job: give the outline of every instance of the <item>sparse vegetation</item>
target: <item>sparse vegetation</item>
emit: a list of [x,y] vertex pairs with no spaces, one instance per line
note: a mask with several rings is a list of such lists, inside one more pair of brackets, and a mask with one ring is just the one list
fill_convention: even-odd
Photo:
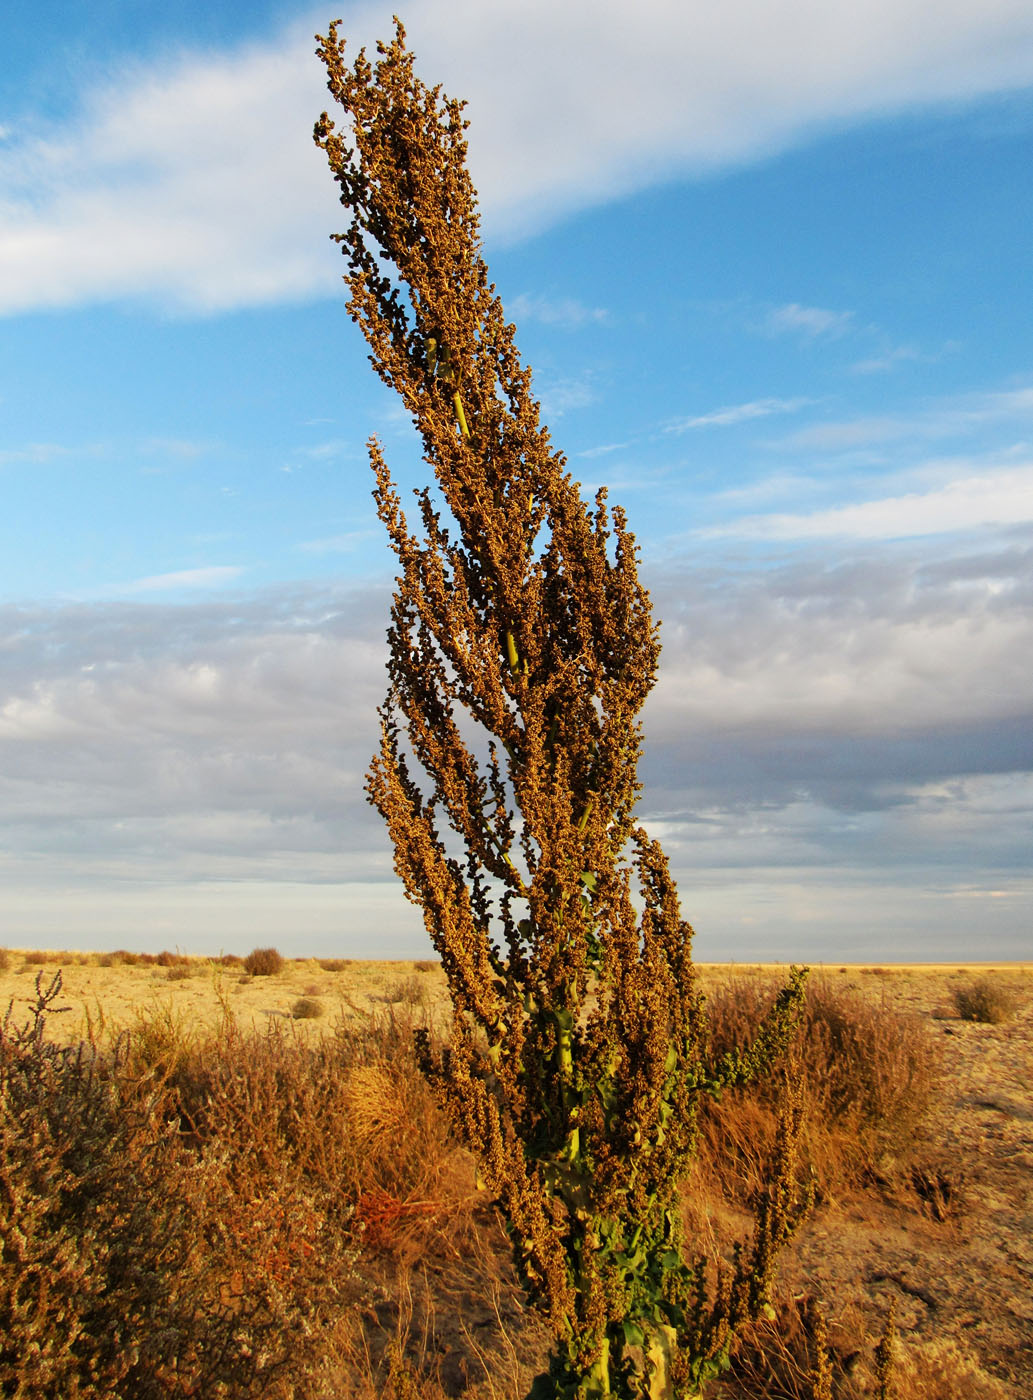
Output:
[[303,996],[294,1002],[292,1008],[292,1016],[294,1020],[307,1019],[316,1019],[321,1017],[326,1013],[322,1002],[313,996]]
[[428,1005],[432,995],[432,988],[424,978],[415,975],[396,982],[385,993],[385,1000],[391,1003],[407,1005],[413,1007],[420,1007]]
[[284,968],[284,959],[275,947],[253,949],[242,962],[245,972],[251,976],[271,976],[279,974]]
[[113,952],[99,955],[97,961],[98,966],[110,967],[115,966],[156,966],[160,955],[132,952],[124,949],[120,949]]
[[953,1002],[958,1015],[962,1020],[995,1025],[1010,1020],[1022,1004],[1022,998],[1015,990],[997,981],[984,978],[953,989],[952,994]]
[[[937,1089],[940,1047],[923,1022],[894,1012],[824,977],[810,982],[797,1050],[806,1110],[800,1143],[801,1157],[816,1173],[819,1192],[840,1191],[894,1161],[905,1171],[917,1146],[915,1135]],[[707,1173],[707,1193],[729,1192],[740,1202],[747,1201],[760,1185],[766,1155],[776,1134],[776,1105],[769,1087],[761,1085],[737,1091],[707,1104],[702,1118],[703,1146],[701,1169]],[[775,992],[770,978],[735,977],[711,993],[708,1003],[714,1052],[717,1057],[755,1033]]]
[[[156,1400],[169,1394],[271,1395],[289,1367],[295,1376],[309,1375],[315,1336],[348,1295],[351,1263],[342,1232],[315,1229],[329,1205],[299,1152],[281,1139],[276,1170],[262,1177],[258,1138],[271,1125],[234,1115],[227,1095],[201,1109],[189,1091],[206,1078],[219,1080],[234,1042],[224,1036],[221,1059],[214,1046],[188,1043],[169,1053],[176,1029],[164,1025],[150,1040],[130,1033],[107,1048],[88,1042],[60,1049],[47,1039],[44,1025],[60,994],[60,973],[47,985],[40,973],[32,1018],[20,1030],[5,1022],[0,1042],[0,1395],[48,1400]],[[236,1050],[232,1070],[246,1073],[252,1059]]]
[[[227,1011],[211,1029],[150,998],[153,968],[127,965],[126,977],[140,987],[141,1010],[127,1031],[60,1046],[48,1031],[68,1032],[75,1014],[56,1015],[71,999],[41,975],[42,1012],[9,1016],[0,1035],[0,1397],[156,1400],[171,1390],[243,1400],[452,1400],[520,1400],[545,1362],[550,1337],[523,1309],[505,1235],[418,1069],[410,1008],[372,999],[372,1012],[343,1021],[325,1017],[305,1035],[274,1016],[263,1033],[242,1030]],[[882,990],[871,989],[867,1006],[818,980],[812,990],[799,1051],[804,1088],[800,1151],[833,1190],[819,1213],[828,1229],[855,1215],[893,1208],[897,1223],[916,1217],[923,1203],[900,1188],[924,1162],[922,1095],[901,1091],[907,1077],[932,1073],[925,1024],[885,1007]],[[824,1325],[832,1400],[878,1396],[876,1347],[887,1307],[851,1289],[801,1289],[776,1288],[771,1311],[743,1330],[726,1372],[705,1387],[706,1400],[815,1400],[824,1395],[820,1359]],[[729,1092],[705,1121],[698,1168],[679,1196],[688,1220],[711,1219],[717,1251],[735,1237],[752,1178]],[[888,1396],[892,1400],[1019,1400],[1029,1388],[1002,1385],[953,1339],[901,1329]],[[774,980],[751,974],[716,978],[710,990],[716,1048],[761,1017]],[[761,1090],[737,1091],[739,1112],[770,1134],[773,1105]],[[937,1291],[919,1269],[909,1287]],[[819,1321],[810,1296],[829,1298]],[[893,1144],[893,1171],[885,1165],[883,1144]]]

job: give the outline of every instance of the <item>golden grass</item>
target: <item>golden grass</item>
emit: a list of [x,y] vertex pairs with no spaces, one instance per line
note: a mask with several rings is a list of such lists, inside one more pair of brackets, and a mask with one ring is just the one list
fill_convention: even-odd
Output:
[[[50,1269],[53,1286],[30,1318],[4,1315],[14,1265],[6,1255],[0,1278],[0,1394],[28,1344],[62,1334],[53,1307],[73,1312],[83,1330],[78,1350],[53,1352],[28,1393],[135,1399],[168,1394],[169,1367],[202,1393],[304,1400],[465,1396],[470,1400],[522,1400],[548,1345],[516,1286],[504,1236],[414,1065],[411,1030],[416,1022],[447,1031],[441,971],[416,972],[412,963],[356,964],[328,972],[316,960],[290,960],[275,976],[236,982],[239,970],[200,960],[184,964],[83,961],[70,965],[43,1042],[18,1048],[13,1028],[26,1017],[37,974],[55,969],[15,953],[0,978],[0,996],[16,996],[3,1050],[0,1174],[32,1241],[34,1267]],[[890,979],[833,970],[816,979],[811,1030],[802,1050],[811,1112],[805,1142],[826,1200],[823,1212],[894,1209],[927,1228],[952,1229],[952,1205],[938,1218],[925,1197],[951,1190],[957,1163],[928,1161],[922,1101],[935,1088],[935,1056],[923,1056],[928,1034],[943,1035],[929,1013],[958,977],[954,964]],[[770,1108],[760,1096],[729,1096],[706,1121],[698,1173],[685,1188],[684,1209],[696,1246],[721,1250],[755,1183],[754,1161],[770,1131]],[[733,1372],[713,1393],[742,1400],[813,1399],[814,1321],[802,1298],[783,1293],[775,1317],[744,1337]],[[895,1400],[995,1399],[1014,1395],[951,1338],[907,1337],[895,1370]],[[858,1286],[826,1301],[834,1400],[872,1393],[875,1345],[884,1313]],[[743,1032],[764,1001],[764,969],[703,968],[720,1037]],[[318,1021],[292,1020],[290,1006],[318,984],[329,1014]],[[72,1143],[91,1183],[59,1187],[57,1171]],[[429,1008],[396,993],[416,982],[431,989]],[[1008,985],[1033,990],[1029,976],[995,963]],[[10,1118],[14,1063],[22,1065],[19,1114]],[[148,1301],[134,1280],[157,1279],[159,1299]],[[159,1313],[170,1322],[159,1342],[146,1340]],[[108,1333],[121,1339],[121,1361],[105,1350]],[[169,983],[169,972],[185,966],[192,975]]]

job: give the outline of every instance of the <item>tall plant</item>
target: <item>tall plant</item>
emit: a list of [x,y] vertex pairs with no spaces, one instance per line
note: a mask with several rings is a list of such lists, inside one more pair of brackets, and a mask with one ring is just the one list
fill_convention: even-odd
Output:
[[341,132],[324,112],[315,128],[351,220],[338,240],[348,261],[349,311],[367,339],[377,375],[398,393],[417,427],[437,486],[417,492],[419,527],[412,530],[376,439],[369,442],[377,508],[400,565],[389,630],[389,687],[367,791],[388,825],[398,873],[442,960],[455,1013],[449,1050],[436,1059],[423,1041],[422,1062],[502,1211],[524,1286],[553,1322],[558,1344],[534,1397],[652,1397],[692,1395],[723,1362],[735,1326],[767,1305],[773,1257],[800,1207],[793,1184],[796,1106],[790,1101],[751,1245],[728,1267],[684,1259],[676,1190],[693,1152],[698,1097],[772,1071],[786,1046],[803,991],[803,973],[793,972],[754,1044],[711,1064],[687,925],[662,849],[635,820],[641,708],[656,678],[659,639],[624,513],[599,492],[590,507],[553,447],[481,252],[475,195],[467,169],[462,105],[418,80],[399,23],[374,66],[361,51],[349,68],[335,23],[318,42],[331,93],[348,116]]

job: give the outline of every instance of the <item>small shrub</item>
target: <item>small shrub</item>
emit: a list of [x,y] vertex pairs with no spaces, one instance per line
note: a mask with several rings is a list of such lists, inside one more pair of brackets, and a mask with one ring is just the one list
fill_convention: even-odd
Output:
[[830,1327],[816,1299],[804,1294],[795,1298],[777,1296],[770,1316],[748,1325],[733,1346],[731,1366],[720,1394],[730,1400],[830,1400],[853,1400],[858,1393],[848,1382],[847,1360],[856,1361],[855,1337],[840,1327]]
[[328,972],[341,972],[353,966],[354,960],[350,959],[330,958],[318,960],[321,970]]
[[236,968],[244,966],[244,958],[239,955],[233,954],[223,954],[216,960],[219,966]]
[[437,960],[419,960],[414,962],[414,970],[418,972],[431,972],[440,969],[440,962]]
[[[337,1182],[307,1150],[314,1140],[320,1153],[343,1137],[334,1054],[306,1051],[287,1037],[243,1039],[229,1026],[207,1038],[189,1037],[167,1016],[141,1021],[109,1051],[90,1042],[61,1049],[44,1034],[61,986],[58,973],[47,988],[39,974],[33,1018],[23,1030],[0,1020],[0,1141],[6,1234],[16,1242],[0,1274],[0,1396],[75,1396],[82,1400],[160,1400],[170,1394],[223,1396],[228,1400],[287,1394],[286,1374],[303,1387],[325,1368],[325,1339],[335,1318],[358,1298],[351,1254],[340,1230],[323,1222],[338,1215]],[[311,1068],[326,1065],[314,1093]]]
[[[940,1043],[919,1019],[872,1005],[866,997],[827,980],[815,979],[810,986],[797,1050],[806,1109],[801,1148],[826,1192],[870,1178],[894,1160],[906,1175],[919,1144],[915,1133],[936,1089]],[[702,1162],[709,1187],[719,1196],[726,1187],[736,1199],[745,1200],[758,1188],[766,1146],[774,1132],[774,1114],[769,1092],[753,1089],[729,1094],[719,1104],[705,1103],[701,1117],[703,1140]],[[708,997],[713,1054],[718,1057],[736,1044],[748,1043],[772,994],[772,986],[759,978],[739,978]]]
[[321,1017],[324,1013],[323,1003],[314,997],[304,996],[294,1002],[292,1009],[292,1018],[297,1019],[315,1019]]
[[10,955],[7,949],[0,947],[0,971],[7,971],[10,966]]
[[424,980],[417,976],[412,976],[396,983],[384,993],[384,1000],[390,1004],[403,1004],[413,1007],[419,1007],[427,1005],[432,992]]
[[167,968],[188,965],[190,960],[187,956],[179,953],[174,953],[167,950],[163,950],[157,956],[155,960],[158,966]]
[[891,1388],[886,1392],[896,1400],[949,1400],[1006,1400],[1015,1393],[996,1377],[986,1371],[976,1358],[964,1350],[961,1344],[952,1338],[936,1338],[926,1340],[915,1338],[906,1349],[902,1348],[895,1361]]
[[271,976],[280,973],[284,966],[284,958],[274,946],[267,948],[257,948],[251,951],[243,961],[244,970],[252,976]]
[[192,977],[193,971],[189,966],[177,965],[168,968],[166,976],[167,980],[172,982],[185,980]]
[[999,1024],[1012,1018],[1021,1003],[1021,999],[1010,989],[987,979],[981,979],[966,986],[953,989],[953,1001],[959,1017],[963,1020],[987,1024]]

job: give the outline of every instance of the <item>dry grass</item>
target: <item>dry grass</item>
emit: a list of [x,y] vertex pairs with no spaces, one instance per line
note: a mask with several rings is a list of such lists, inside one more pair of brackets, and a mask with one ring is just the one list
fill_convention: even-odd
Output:
[[[940,1045],[923,1022],[900,1014],[824,977],[811,979],[797,1051],[807,1112],[801,1147],[802,1160],[815,1172],[819,1196],[835,1195],[889,1171],[906,1175],[916,1163],[917,1130],[936,1091]],[[749,1202],[762,1184],[765,1160],[774,1140],[777,1104],[771,1087],[730,1092],[720,1104],[705,1101],[701,1120],[702,1138],[696,1181],[708,1201],[723,1196],[735,1205]],[[712,991],[708,999],[714,1056],[750,1041],[775,990],[770,976],[739,976]]]
[[315,1395],[320,1376],[353,1352],[343,1322],[363,1300],[375,1306],[378,1270],[424,1256],[427,1233],[447,1235],[449,1251],[469,1232],[472,1201],[468,1164],[451,1144],[412,1058],[412,1023],[389,1015],[359,1028],[338,1024],[317,1042],[297,1040],[286,1023],[274,1022],[264,1035],[242,1032],[228,1013],[216,1032],[188,1026],[168,1009],[146,1011],[114,1042],[60,1046],[47,1038],[47,1020],[59,1011],[59,978],[49,989],[41,980],[35,1015],[19,1030],[8,1020],[0,1037],[0,1188],[5,1220],[0,1278],[0,1395],[158,1398],[170,1393],[239,1396]]
[[285,960],[276,948],[268,948],[257,948],[251,951],[243,961],[244,971],[253,976],[274,976],[283,970]]
[[[150,1036],[129,1034],[106,1047],[90,1042],[59,1048],[46,1038],[46,1020],[57,1008],[59,976],[47,986],[40,973],[34,1018],[20,1031],[7,1022],[0,1037],[0,1179],[5,1225],[0,1290],[0,1390],[6,1396],[140,1397],[209,1393],[235,1397],[282,1394],[287,1373],[314,1376],[320,1362],[312,1340],[358,1289],[344,1234],[318,1228],[327,1211],[317,1187],[296,1159],[287,1155],[266,1179],[256,1171],[255,1140],[244,1119],[236,1120],[232,1153],[224,1131],[213,1136],[185,1127],[186,1088],[220,1047],[183,1042],[172,1024],[156,1026]],[[245,1071],[247,1061],[237,1054],[235,1072]],[[223,1064],[233,1041],[223,1042]]]
[[[829,1322],[821,1305],[811,1295],[783,1295],[776,1299],[775,1316],[747,1327],[734,1348],[732,1368],[716,1391],[724,1400],[812,1400],[823,1394],[830,1400],[982,1400],[1009,1400],[1009,1391],[977,1363],[954,1338],[901,1345],[891,1316],[883,1318],[880,1335],[871,1334],[863,1312],[854,1301],[837,1301],[837,1321]],[[825,1347],[827,1375],[821,1376],[821,1354]]]
[[[0,1187],[2,1238],[0,1253],[0,1395],[128,1399],[191,1394],[276,1400],[522,1399],[547,1354],[548,1340],[517,1288],[504,1235],[416,1069],[412,1026],[428,1017],[386,968],[376,972],[361,1014],[292,1021],[291,1000],[310,981],[315,963],[284,965],[285,1007],[258,1029],[244,1027],[227,1009],[238,998],[224,994],[218,1021],[208,1025],[176,998],[208,995],[204,976],[178,983],[117,1034],[98,1021],[84,1041],[58,1042],[75,1015],[54,1015],[62,996],[21,1034],[11,1018],[0,1035]],[[938,1028],[888,1009],[878,983],[864,996],[846,986],[847,975],[814,982],[800,1051],[809,1110],[804,1146],[827,1198],[879,1201],[926,1173],[927,1191],[948,1190],[928,1169],[921,1133],[924,1108],[936,1086]],[[706,1109],[698,1170],[685,1193],[691,1246],[722,1248],[725,1213],[734,1228],[757,1181],[757,1163],[772,1127],[772,1105],[761,1095],[740,1093]],[[776,1316],[744,1335],[730,1371],[707,1393],[715,1400],[814,1400],[821,1394],[815,1313],[805,1297],[787,1292],[776,1298]],[[894,1400],[999,1400],[1012,1395],[953,1342],[924,1337],[899,1349],[891,1393]],[[834,1400],[878,1395],[874,1359],[883,1306],[841,1290],[827,1306],[830,1392]],[[710,991],[715,1051],[748,1032],[762,1012],[772,978],[740,973]],[[141,988],[203,961],[161,967],[125,962]],[[11,1252],[11,1222],[23,1243]]]
[[1022,998],[1013,988],[987,978],[983,978],[952,990],[952,998],[958,1016],[963,1020],[996,1025],[1012,1019],[1022,1003]]
[[391,1004],[424,1007],[430,1004],[432,992],[428,979],[417,975],[397,982],[384,993],[384,1000]]

